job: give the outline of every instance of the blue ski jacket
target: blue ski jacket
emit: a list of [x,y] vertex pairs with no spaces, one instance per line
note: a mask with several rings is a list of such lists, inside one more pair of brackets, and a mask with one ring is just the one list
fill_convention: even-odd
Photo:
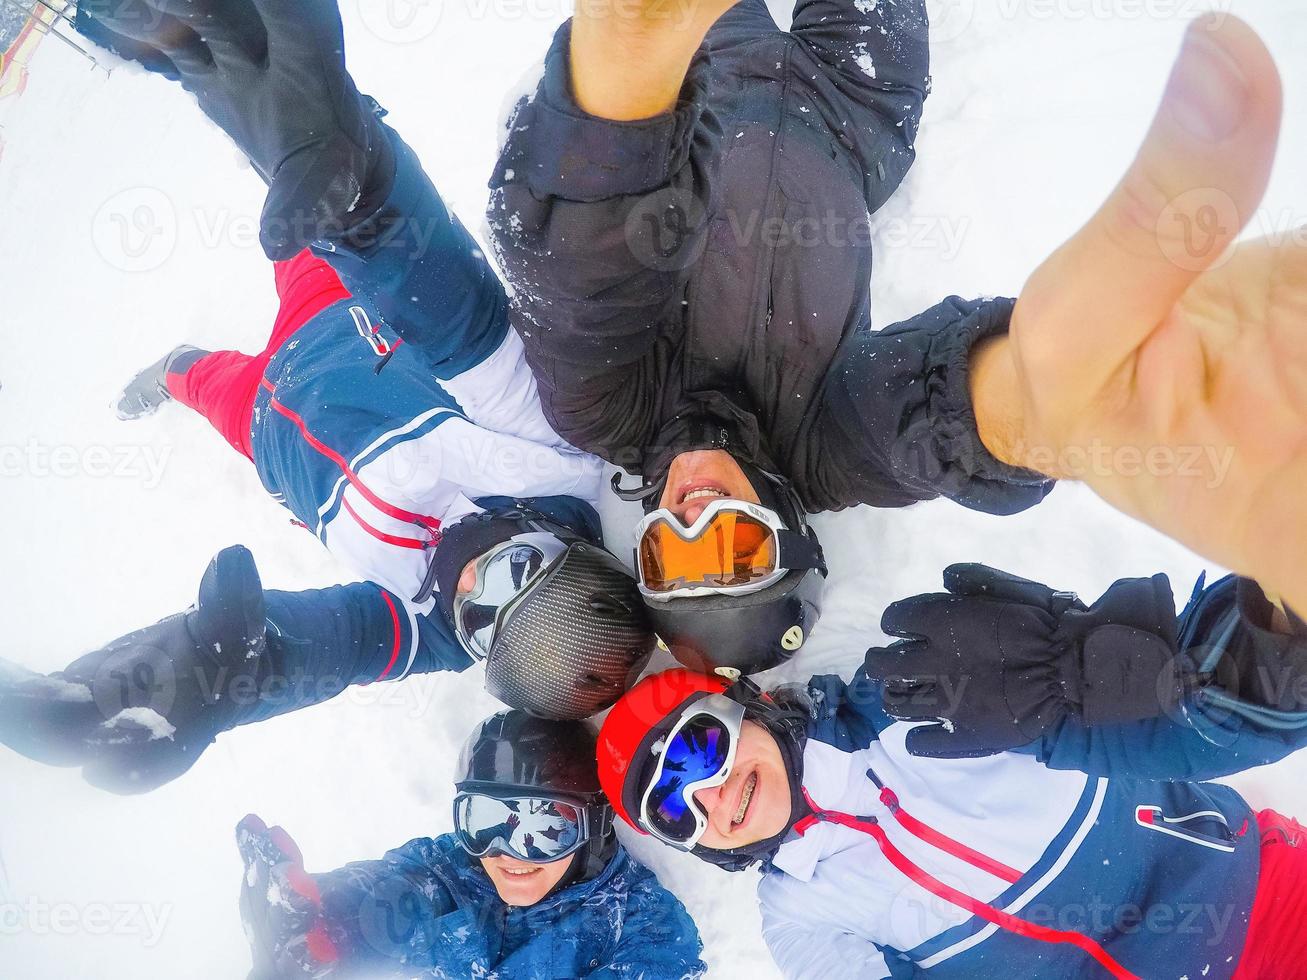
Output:
[[506,907],[478,863],[465,853],[452,834],[437,838],[415,840],[375,861],[354,863],[336,871],[314,876],[322,894],[324,914],[333,936],[344,940],[343,964],[352,975],[439,978],[496,977],[505,980],[616,980],[677,980],[704,974],[698,930],[678,899],[660,885],[655,875],[620,848],[597,878],[570,886],[530,908]]

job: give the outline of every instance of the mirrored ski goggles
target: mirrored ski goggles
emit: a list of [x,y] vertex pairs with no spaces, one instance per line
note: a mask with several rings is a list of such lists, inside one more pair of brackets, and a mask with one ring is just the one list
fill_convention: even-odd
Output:
[[739,500],[720,499],[711,501],[691,526],[687,528],[667,509],[651,512],[637,527],[637,561],[642,595],[655,600],[722,594],[744,594],[764,590],[795,569],[824,567],[819,546],[811,536],[789,530],[774,511]]
[[589,814],[585,807],[554,799],[526,796],[503,798],[468,792],[457,795],[454,805],[455,830],[460,844],[470,856],[480,858],[493,853],[501,853],[529,863],[547,864],[561,859],[575,852],[590,839]]
[[459,641],[475,659],[484,660],[488,656],[496,638],[514,609],[521,603],[556,560],[568,551],[569,545],[553,534],[546,532],[529,532],[518,535],[492,549],[477,559],[475,566],[476,583],[470,591],[455,598],[453,606],[454,625]]
[[690,851],[703,836],[708,826],[707,815],[693,796],[697,791],[723,785],[729,777],[734,762],[744,716],[744,705],[723,695],[710,695],[689,707],[665,739],[656,744],[657,766],[644,792],[640,808],[640,822],[644,829],[663,842]]

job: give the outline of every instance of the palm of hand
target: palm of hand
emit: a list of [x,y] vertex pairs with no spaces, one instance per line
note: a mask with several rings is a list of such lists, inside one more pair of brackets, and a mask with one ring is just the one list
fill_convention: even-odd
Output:
[[1296,558],[1307,546],[1307,514],[1297,520],[1307,464],[1307,248],[1263,240],[1241,245],[1227,262],[1199,277],[1171,310],[1122,361],[1105,373],[1040,350],[1048,344],[1023,342],[1029,308],[1018,311],[1012,334],[1026,409],[1027,456],[1038,469],[1085,481],[1109,502],[1224,565],[1277,582],[1296,606],[1307,605],[1307,581]]

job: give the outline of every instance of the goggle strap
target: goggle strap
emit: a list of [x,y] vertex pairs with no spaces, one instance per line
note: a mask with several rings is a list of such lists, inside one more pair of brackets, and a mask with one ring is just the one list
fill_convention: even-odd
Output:
[[818,569],[824,574],[827,570],[823,551],[815,536],[786,530],[777,531],[778,545],[778,567],[790,570]]

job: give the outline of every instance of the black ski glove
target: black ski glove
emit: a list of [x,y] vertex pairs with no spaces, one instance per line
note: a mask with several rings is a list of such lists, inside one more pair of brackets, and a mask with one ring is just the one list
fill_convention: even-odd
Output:
[[868,651],[865,673],[883,683],[885,709],[892,717],[908,722],[937,721],[909,732],[906,746],[913,754],[945,758],[982,756],[1030,744],[1070,716],[1088,726],[1121,724],[1173,712],[1195,684],[1193,664],[1178,651],[1176,610],[1167,577],[1120,580],[1090,609],[1075,596],[981,565],[964,564],[948,567],[943,578],[949,593],[914,597],[892,604],[882,619],[883,631],[904,640]]
[[389,194],[395,167],[393,151],[375,103],[359,93],[346,69],[342,27],[336,0],[81,0],[77,7],[76,28],[91,41],[178,81],[197,98],[203,112],[232,138],[270,187],[260,226],[264,250],[272,260],[288,259],[312,241],[344,239],[377,211]]
[[250,814],[237,825],[236,836],[245,869],[240,905],[242,919],[253,956],[253,968],[248,980],[279,980],[283,978],[323,978],[336,975],[339,955],[324,920],[321,895],[315,880],[306,872],[301,851],[288,833],[280,827],[268,828],[261,818]]
[[47,677],[0,660],[0,742],[34,760],[53,765],[82,767],[85,779],[97,787],[122,794],[148,792],[186,772],[220,733],[238,724],[243,710],[258,703],[260,685],[274,673],[267,650],[263,590],[251,553],[238,545],[221,551],[207,567],[196,607],[121,638]]

